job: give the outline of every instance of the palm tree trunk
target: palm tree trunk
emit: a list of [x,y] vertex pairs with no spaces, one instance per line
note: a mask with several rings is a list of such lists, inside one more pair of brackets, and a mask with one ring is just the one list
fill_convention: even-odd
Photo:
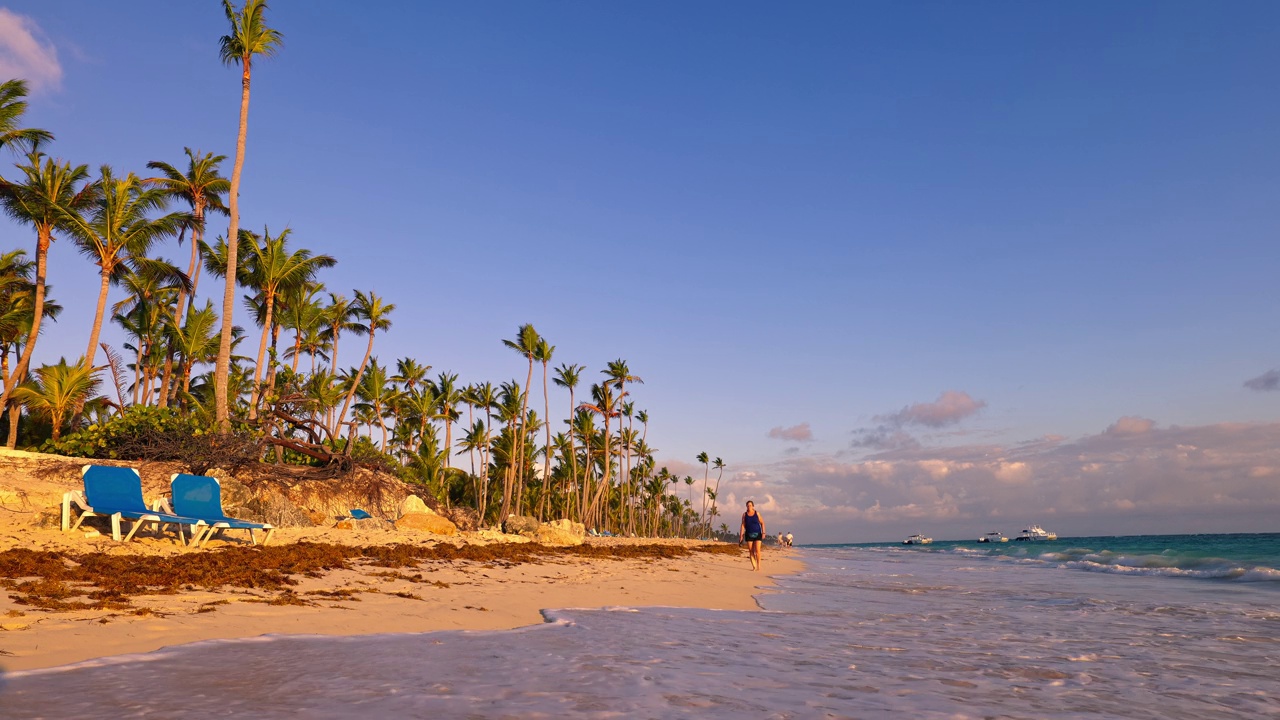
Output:
[[370,323],[368,348],[365,355],[352,382],[350,390],[348,392],[341,411],[337,419],[339,425],[343,422],[367,365],[369,358],[370,358],[374,342],[374,334],[373,323]]
[[545,499],[549,493],[550,479],[551,481],[549,470],[551,453],[550,438],[550,426],[548,380],[548,360],[543,360],[544,416],[544,435],[545,439],[544,454],[543,497],[544,503],[540,503],[539,514],[541,518],[545,506]]
[[248,419],[253,420],[257,418],[258,401],[262,394],[261,390],[262,370],[267,347],[271,335],[274,294],[268,291],[264,291],[265,313],[264,322],[260,342],[260,346],[255,366]]
[[229,192],[229,227],[227,237],[227,269],[222,311],[222,325],[214,378],[215,392],[215,418],[219,431],[226,433],[230,430],[229,401],[229,371],[231,352],[234,305],[235,301],[239,214],[238,197],[246,143],[248,110],[250,98],[251,66],[250,58],[246,56],[242,60],[242,92],[236,152]]
[[[52,239],[51,228],[41,226],[37,231],[36,274],[34,292],[32,325],[17,364],[11,376],[7,371],[3,372],[4,380],[4,388],[0,398],[0,410],[7,408],[13,390],[24,381],[40,330],[44,309],[46,289],[45,285],[48,251]],[[16,445],[16,431],[11,423],[10,437],[6,447],[13,449]]]
[[85,357],[85,361],[88,366],[92,366],[96,348],[104,316],[109,287],[111,268],[104,264],[101,273],[101,282],[98,302],[89,342]]
[[519,432],[517,449],[515,487],[516,485],[516,513],[520,515],[523,506],[524,464],[524,447],[527,436],[526,428],[528,398],[532,375],[533,365],[533,357],[531,353],[528,357],[529,364],[526,383],[523,389],[521,411],[521,415],[518,422]]

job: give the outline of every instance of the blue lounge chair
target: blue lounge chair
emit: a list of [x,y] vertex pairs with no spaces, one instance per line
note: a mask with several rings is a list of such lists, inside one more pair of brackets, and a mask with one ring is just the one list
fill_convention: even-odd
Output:
[[208,526],[202,538],[197,537],[195,542],[198,546],[204,543],[216,532],[229,529],[243,529],[248,531],[253,544],[257,545],[255,531],[266,530],[263,545],[268,543],[275,529],[271,524],[246,521],[228,517],[222,507],[220,484],[217,478],[186,474],[174,474],[171,478],[173,509],[176,514],[198,518]]
[[[168,524],[178,525],[180,539],[187,542],[183,532],[183,525],[192,525],[193,541],[203,532],[204,520],[161,512],[147,507],[143,498],[139,472],[134,468],[88,465],[82,467],[84,493],[70,492],[64,494],[62,505],[62,530],[76,530],[86,517],[107,516],[111,518],[112,536],[115,541],[121,541],[120,523],[123,518],[134,522],[124,541],[129,541],[144,523],[152,523],[158,526]],[[81,512],[75,523],[71,524],[72,505],[78,506]]]

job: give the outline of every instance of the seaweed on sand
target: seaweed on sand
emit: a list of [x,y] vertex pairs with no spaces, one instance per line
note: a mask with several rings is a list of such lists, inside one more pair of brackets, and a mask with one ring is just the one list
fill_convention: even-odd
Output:
[[427,562],[500,563],[510,565],[575,559],[653,560],[689,557],[693,552],[738,553],[734,545],[708,545],[691,548],[666,544],[553,547],[536,544],[449,545],[398,545],[363,547],[301,542],[287,545],[231,548],[169,556],[153,556],[41,551],[17,548],[0,552],[0,587],[8,591],[16,603],[45,611],[116,610],[131,609],[131,599],[142,595],[175,594],[184,590],[229,588],[277,593],[271,604],[311,604],[293,592],[298,576],[315,578],[334,570],[353,570],[371,566],[390,570],[418,569]]

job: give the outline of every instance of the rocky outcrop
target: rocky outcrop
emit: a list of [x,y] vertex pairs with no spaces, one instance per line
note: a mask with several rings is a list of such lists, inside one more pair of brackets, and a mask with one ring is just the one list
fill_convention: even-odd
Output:
[[503,525],[504,532],[509,535],[518,535],[546,545],[564,546],[581,545],[585,540],[585,527],[580,523],[576,523],[566,519],[551,521],[543,523],[532,517],[512,515],[506,519]]
[[535,518],[527,516],[513,515],[508,516],[503,523],[503,531],[508,534],[517,535],[531,534],[536,532],[541,523]]
[[414,513],[438,514],[435,511],[428,507],[423,500],[416,495],[411,494],[404,498],[399,507],[397,516],[401,516]]
[[562,519],[540,524],[535,532],[534,539],[538,542],[545,545],[572,546],[583,544],[585,537],[585,528],[583,524],[573,522],[567,519]]
[[435,513],[412,512],[401,516],[395,523],[395,529],[400,530],[414,530],[441,535],[456,535],[458,531],[456,526],[449,520]]

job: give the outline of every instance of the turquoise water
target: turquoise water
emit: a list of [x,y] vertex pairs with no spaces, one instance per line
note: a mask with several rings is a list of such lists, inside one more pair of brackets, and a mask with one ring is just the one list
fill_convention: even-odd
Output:
[[1218,534],[1066,537],[1054,541],[981,543],[975,540],[937,541],[927,545],[904,546],[899,543],[875,543],[812,545],[806,547],[888,549],[926,553],[946,553],[999,558],[1055,565],[1071,569],[1134,575],[1150,575],[1250,582],[1280,582],[1280,533]]

